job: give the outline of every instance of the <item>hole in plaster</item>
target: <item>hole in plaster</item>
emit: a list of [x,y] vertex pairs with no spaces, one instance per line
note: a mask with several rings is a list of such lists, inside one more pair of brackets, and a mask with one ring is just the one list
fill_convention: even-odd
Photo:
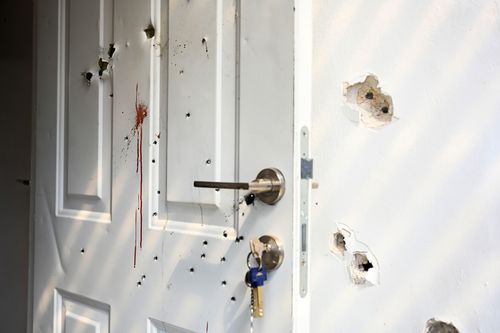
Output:
[[228,235],[226,231],[223,232],[223,237],[227,238]]
[[153,260],[156,261],[158,261],[158,256],[154,256]]
[[210,165],[212,163],[211,159],[207,159],[205,163],[208,165]]
[[227,261],[226,260],[226,258],[225,257],[221,257],[220,261],[223,262]]
[[200,257],[203,259],[206,258],[206,254],[204,253],[202,253]]
[[155,35],[155,29],[151,22],[149,23],[147,27],[143,30],[145,33],[147,38],[150,39],[154,37]]
[[426,326],[424,333],[459,333],[458,329],[451,323],[447,323],[442,321],[434,320],[436,319],[432,318],[427,321]]
[[144,280],[146,279],[146,275],[142,275],[141,279]]
[[233,297],[231,297],[231,301],[234,302],[236,301],[236,299],[233,295]]
[[81,254],[84,254],[85,253],[85,249],[83,248],[80,250]]
[[345,239],[344,235],[340,232],[335,232],[333,238],[334,236],[334,245],[336,250],[343,256],[346,250],[346,246]]
[[369,128],[379,128],[384,126],[397,119],[394,115],[392,98],[381,90],[378,79],[374,74],[369,74],[363,81],[352,84],[345,82],[343,92],[344,102],[354,114],[347,115],[360,125],[358,126]]
[[154,142],[153,140],[153,144],[156,145],[157,143],[156,139]]
[[140,281],[137,282],[137,287],[141,287],[142,286],[142,282]]
[[223,286],[226,286],[227,284],[227,282],[225,280],[221,282],[222,287]]
[[189,112],[188,111],[185,115],[186,118],[190,118],[191,117],[191,113]]
[[345,268],[352,283],[359,286],[371,286],[379,284],[379,268],[377,260],[367,245],[357,240],[355,232],[345,225],[339,224],[337,231],[333,233],[330,242],[330,251],[341,261]]
[[206,240],[204,240],[203,243],[204,246],[207,246],[208,245],[208,241]]
[[192,273],[194,273],[195,270],[194,267],[192,267],[188,270]]
[[157,193],[158,194],[162,193],[158,190]]
[[154,158],[152,161],[152,163],[155,163],[156,162]]

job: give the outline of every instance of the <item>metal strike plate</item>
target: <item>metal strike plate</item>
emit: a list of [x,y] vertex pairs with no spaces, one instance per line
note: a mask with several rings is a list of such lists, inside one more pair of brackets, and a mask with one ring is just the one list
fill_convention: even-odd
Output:
[[263,245],[263,250],[261,256],[262,266],[266,268],[268,272],[278,269],[282,263],[284,258],[284,251],[281,243],[278,238],[273,236],[268,235],[264,235],[259,238],[259,240]]

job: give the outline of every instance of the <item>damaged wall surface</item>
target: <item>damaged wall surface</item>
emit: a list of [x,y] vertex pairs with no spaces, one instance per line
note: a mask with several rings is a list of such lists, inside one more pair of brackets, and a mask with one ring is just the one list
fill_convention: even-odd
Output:
[[[500,282],[500,223],[500,103],[500,14],[498,1],[489,0],[473,1],[329,1],[314,1],[312,154],[315,160],[315,179],[321,186],[312,192],[311,243],[311,332],[434,332],[450,323],[460,332],[499,332],[500,328],[498,318]],[[371,74],[376,75],[381,92],[391,97],[389,113],[396,115],[398,120],[377,127],[372,120],[363,124],[357,113],[352,117],[349,103],[368,106],[377,95],[357,94],[354,99],[344,94],[345,82],[351,85],[364,81]],[[349,268],[355,260],[339,259],[339,253],[354,256],[348,238],[342,239],[338,230],[351,230],[369,249],[376,259],[379,276],[378,285],[367,286],[351,275]],[[375,269],[364,264],[368,272]]]

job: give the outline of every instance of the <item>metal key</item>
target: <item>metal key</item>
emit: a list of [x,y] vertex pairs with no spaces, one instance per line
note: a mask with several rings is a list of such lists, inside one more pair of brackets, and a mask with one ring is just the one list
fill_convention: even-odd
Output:
[[263,317],[264,313],[263,298],[263,287],[264,283],[267,279],[267,271],[265,267],[260,268],[256,267],[252,267],[247,273],[245,279],[246,283],[251,289],[251,301],[252,313],[254,317]]

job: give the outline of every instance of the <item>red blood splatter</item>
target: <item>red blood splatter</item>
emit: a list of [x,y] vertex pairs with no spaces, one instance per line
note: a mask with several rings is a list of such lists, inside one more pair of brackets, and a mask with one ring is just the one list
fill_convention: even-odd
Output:
[[137,210],[135,210],[135,224],[134,233],[135,231],[134,238],[134,269],[136,266],[137,248]]
[[[143,239],[143,152],[142,148],[143,142],[143,126],[144,120],[148,114],[148,109],[146,105],[138,101],[138,84],[136,84],[135,114],[135,124],[132,130],[136,138],[137,148],[136,173],[138,173],[140,178],[139,183],[138,205],[140,226],[140,249],[142,249]],[[135,265],[135,253],[134,255],[134,267]]]

